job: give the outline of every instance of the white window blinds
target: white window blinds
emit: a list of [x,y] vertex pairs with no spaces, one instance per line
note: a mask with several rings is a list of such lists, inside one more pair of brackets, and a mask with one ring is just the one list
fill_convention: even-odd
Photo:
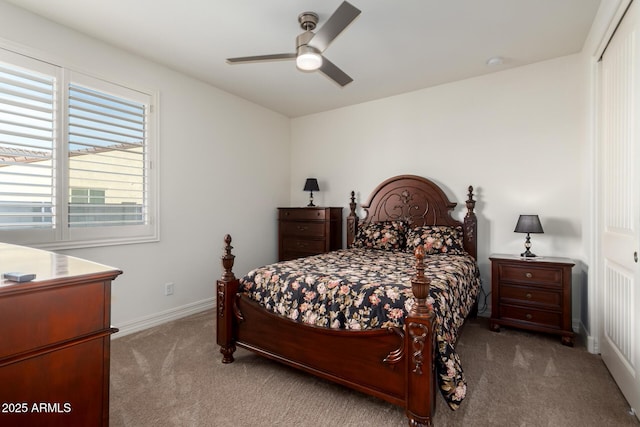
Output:
[[[69,176],[69,227],[109,226],[133,224],[137,225],[147,223],[145,162],[146,156],[145,105],[72,84],[69,87],[69,115],[68,138]],[[104,198],[91,198],[83,203],[75,203],[73,188],[84,188],[103,192]]]
[[4,64],[0,64],[0,228],[51,228],[55,225],[53,220],[55,187],[53,162],[55,138],[54,131],[54,108],[55,78],[41,75]]

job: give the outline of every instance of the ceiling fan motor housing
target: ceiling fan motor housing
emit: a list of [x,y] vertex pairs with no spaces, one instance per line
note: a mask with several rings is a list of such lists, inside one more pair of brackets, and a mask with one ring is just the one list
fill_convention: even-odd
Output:
[[[313,32],[309,31],[305,31],[304,33],[299,34],[296,38],[296,48],[298,49],[305,46],[310,47],[308,48],[313,49],[312,47],[308,46],[307,45],[311,39],[312,39],[315,34]],[[314,51],[319,52],[315,48]]]

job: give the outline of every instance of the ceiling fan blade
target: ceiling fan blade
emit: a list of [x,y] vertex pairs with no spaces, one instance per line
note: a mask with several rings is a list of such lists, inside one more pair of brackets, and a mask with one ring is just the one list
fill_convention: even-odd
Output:
[[361,11],[349,3],[344,1],[333,14],[314,35],[312,39],[308,43],[308,45],[323,52],[336,37],[361,13]]
[[256,62],[261,61],[268,61],[279,60],[292,59],[296,58],[296,53],[284,53],[282,54],[277,54],[253,56],[229,58],[228,57],[226,61],[231,64],[236,63]]
[[353,79],[325,57],[323,57],[322,65],[318,70],[334,81],[341,86],[345,86],[346,85],[353,81]]

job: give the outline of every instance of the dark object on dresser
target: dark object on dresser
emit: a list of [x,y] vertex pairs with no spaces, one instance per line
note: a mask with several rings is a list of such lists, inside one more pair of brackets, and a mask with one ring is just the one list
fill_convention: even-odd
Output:
[[[225,237],[225,254],[222,258],[224,272],[217,284],[217,340],[225,363],[233,363],[235,348],[239,346],[320,377],[368,394],[405,408],[411,426],[431,426],[435,405],[436,389],[435,382],[433,316],[431,307],[427,306],[421,253],[416,253],[416,273],[411,281],[416,303],[402,328],[374,329],[361,331],[323,328],[299,323],[267,311],[255,302],[238,292],[240,284],[232,271],[235,257],[231,252],[231,236]],[[464,233],[464,247],[475,259],[477,252],[477,219],[474,211],[475,203],[470,186],[466,205],[468,210],[463,223],[453,218],[451,212],[456,204],[449,201],[444,192],[432,181],[412,175],[403,175],[386,180],[375,189],[364,209],[367,214],[362,222],[405,220],[415,226],[426,225],[462,226]],[[356,214],[355,198],[352,192],[351,209],[348,219],[347,242],[351,244],[360,220]]]
[[530,251],[531,245],[530,237],[530,233],[544,233],[542,226],[539,219],[538,215],[520,215],[514,231],[518,233],[526,233],[527,235],[525,241],[525,252],[521,253],[521,257],[536,257],[536,255]]
[[309,191],[310,193],[310,201],[308,205],[306,206],[311,207],[315,207],[314,203],[313,202],[313,191],[319,191],[319,187],[318,182],[316,178],[307,178],[305,184],[303,191]]
[[0,324],[3,328],[0,344],[0,401],[9,405],[0,415],[0,425],[74,426],[109,426],[110,335],[118,331],[110,326],[111,282],[122,272],[113,268],[65,255],[14,245],[0,244],[0,257],[3,261],[2,268],[18,271],[29,271],[36,274],[37,280],[26,283],[2,281],[0,285]]
[[561,335],[563,345],[573,346],[575,334],[572,329],[571,300],[572,268],[574,263],[571,259],[550,257],[522,258],[508,255],[494,255],[490,257],[492,268],[492,310],[490,328],[497,332],[501,325]]
[[314,255],[342,248],[342,207],[302,207],[300,208],[278,208],[278,221],[279,261],[284,261],[305,256]]

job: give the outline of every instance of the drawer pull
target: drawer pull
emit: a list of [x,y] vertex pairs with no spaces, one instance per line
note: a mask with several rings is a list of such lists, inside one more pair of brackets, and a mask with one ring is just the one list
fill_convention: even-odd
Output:
[[309,245],[307,243],[303,242],[299,242],[301,241],[297,242],[297,246],[301,248],[305,248]]
[[531,278],[533,277],[532,273],[528,272],[526,272],[525,275],[526,278]]
[[297,228],[300,231],[305,231],[309,228],[306,226],[305,226],[298,225]]
[[532,298],[532,294],[530,293],[526,293],[526,298],[530,299]]
[[531,314],[527,313],[525,316],[525,317],[527,320],[531,320],[533,316]]

